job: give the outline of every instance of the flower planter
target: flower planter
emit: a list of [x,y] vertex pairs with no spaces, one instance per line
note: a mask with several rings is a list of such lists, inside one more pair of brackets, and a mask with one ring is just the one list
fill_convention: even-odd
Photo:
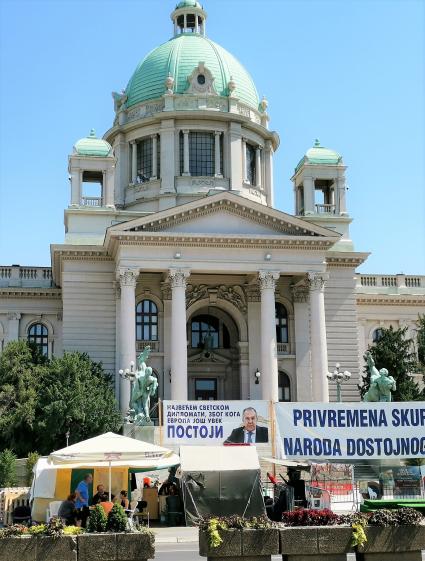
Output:
[[321,527],[313,526],[305,526],[301,527],[286,527],[280,529],[280,550],[285,561],[346,561],[346,554],[353,551],[351,545],[352,535],[352,531],[350,527],[342,526],[325,526]]
[[420,526],[377,527],[367,526],[365,530],[368,541],[365,544],[363,548],[359,548],[359,553],[357,555],[359,561],[421,561],[422,557],[421,550],[425,550],[425,525]]
[[114,534],[104,533],[102,534],[84,534],[76,536],[62,536],[55,538],[42,536],[38,537],[30,537],[26,536],[5,538],[0,540],[0,561],[144,561],[154,558],[155,551],[153,535],[142,533]]
[[279,531],[276,529],[266,529],[220,530],[220,535],[223,541],[217,548],[210,548],[208,542],[208,533],[201,531],[199,533],[199,541],[200,555],[206,557],[209,561],[213,561],[224,558],[227,561],[239,560],[240,561],[271,561],[271,555],[279,554]]

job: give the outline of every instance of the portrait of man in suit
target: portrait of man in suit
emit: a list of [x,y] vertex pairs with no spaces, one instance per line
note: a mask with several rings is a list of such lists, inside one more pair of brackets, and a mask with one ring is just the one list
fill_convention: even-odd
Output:
[[268,427],[257,426],[257,412],[255,408],[251,407],[248,407],[243,410],[242,415],[243,426],[233,430],[229,437],[225,440],[224,444],[239,444],[246,443],[244,444],[268,443]]

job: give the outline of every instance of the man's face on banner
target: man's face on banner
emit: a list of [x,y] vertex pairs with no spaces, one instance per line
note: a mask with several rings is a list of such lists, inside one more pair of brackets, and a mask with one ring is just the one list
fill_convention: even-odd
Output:
[[244,429],[248,431],[253,431],[256,429],[257,417],[256,413],[254,409],[246,409],[243,415],[243,419]]

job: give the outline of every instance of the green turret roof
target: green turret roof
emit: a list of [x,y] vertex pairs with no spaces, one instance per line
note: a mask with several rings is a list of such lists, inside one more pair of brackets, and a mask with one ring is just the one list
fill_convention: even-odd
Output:
[[295,169],[296,173],[303,164],[331,165],[336,165],[342,162],[342,156],[335,151],[321,146],[320,141],[316,139],[313,147],[309,149],[303,157],[299,162]]
[[[220,96],[228,96],[228,83],[232,77],[236,85],[233,95],[254,109],[258,110],[259,102],[258,94],[251,76],[235,57],[219,45],[201,35],[193,33],[185,33],[177,36],[153,50],[140,62],[126,88],[127,100],[127,108],[144,101],[160,98],[165,92],[165,81],[170,74],[174,79],[174,93],[183,94],[190,87],[187,79],[201,61],[214,77],[214,87]],[[192,0],[184,0],[185,5]]]
[[91,129],[89,136],[81,139],[76,142],[74,146],[75,153],[79,155],[101,157],[106,157],[112,153],[112,148],[110,144],[106,141],[102,139],[97,138],[94,129]]
[[184,8],[187,7],[191,7],[202,8],[201,4],[198,1],[194,0],[183,0],[176,5],[176,9]]

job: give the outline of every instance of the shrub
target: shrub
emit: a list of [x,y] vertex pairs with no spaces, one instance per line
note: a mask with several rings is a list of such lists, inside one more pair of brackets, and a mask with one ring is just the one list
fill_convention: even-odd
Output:
[[413,508],[399,508],[395,513],[396,521],[398,525],[419,525],[425,520],[422,514]]
[[93,511],[92,510],[88,519],[87,526],[87,531],[91,533],[98,532],[105,532],[107,524],[107,518],[104,510],[101,505],[96,505]]
[[16,483],[17,479],[16,472],[16,456],[10,449],[4,449],[0,454],[0,487],[13,487]]
[[383,509],[379,509],[372,513],[368,521],[370,525],[379,526],[390,526],[397,525],[397,513],[395,510]]
[[127,528],[128,523],[128,519],[124,509],[119,503],[115,503],[108,515],[106,530],[113,532],[125,532]]
[[264,515],[258,517],[246,518],[236,515],[219,517],[215,516],[211,517],[206,517],[201,520],[199,526],[201,530],[207,532],[209,547],[214,548],[218,547],[223,541],[221,536],[219,530],[236,529],[255,529],[272,528],[276,527],[275,524]]
[[37,525],[31,526],[28,528],[28,533],[34,536],[43,535],[45,535],[47,529],[47,525],[45,524],[41,524]]
[[65,526],[64,531],[64,535],[77,535],[81,534],[85,532],[85,529],[81,527],[75,526]]
[[44,535],[52,537],[57,537],[63,535],[65,526],[61,518],[57,517],[52,517],[46,526],[46,531],[45,529]]
[[18,536],[29,533],[28,532],[29,528],[26,526],[18,524],[13,525],[2,528],[0,528],[0,539],[9,537],[14,536]]
[[324,526],[335,525],[341,523],[339,516],[328,509],[314,510],[316,509],[300,509],[290,512],[284,512],[282,515],[282,521],[289,526]]

